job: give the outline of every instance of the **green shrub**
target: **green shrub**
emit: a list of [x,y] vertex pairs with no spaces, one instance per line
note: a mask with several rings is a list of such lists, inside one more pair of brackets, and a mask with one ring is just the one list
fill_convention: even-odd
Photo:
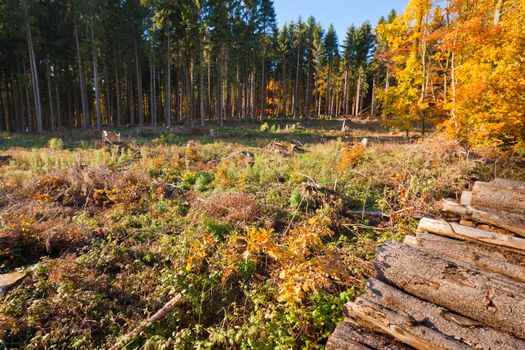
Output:
[[191,171],[185,171],[182,175],[181,182],[181,186],[180,184],[181,189],[186,190],[194,186],[199,176],[199,173]]
[[195,182],[194,186],[196,190],[202,192],[210,190],[211,184],[215,178],[214,174],[210,172],[202,172],[198,177]]
[[53,150],[63,150],[64,148],[64,143],[62,139],[60,138],[51,138],[48,142],[48,147]]
[[260,131],[263,132],[267,132],[270,128],[269,124],[266,122],[264,123],[260,126]]
[[295,208],[293,209],[299,208],[303,200],[303,197],[300,189],[296,188],[295,188],[292,193],[289,201],[290,207]]

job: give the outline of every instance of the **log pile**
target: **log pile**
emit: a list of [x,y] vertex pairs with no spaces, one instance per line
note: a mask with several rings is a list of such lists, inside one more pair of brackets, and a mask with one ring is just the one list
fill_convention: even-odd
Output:
[[376,277],[368,279],[365,294],[345,306],[345,321],[339,325],[327,343],[326,350],[401,349],[525,349],[525,182],[497,179],[491,183],[477,182],[471,191],[464,192],[460,203],[450,200],[443,200],[442,209],[447,220],[423,218],[418,226],[417,235],[407,237],[403,243],[391,242],[384,245],[375,259]]

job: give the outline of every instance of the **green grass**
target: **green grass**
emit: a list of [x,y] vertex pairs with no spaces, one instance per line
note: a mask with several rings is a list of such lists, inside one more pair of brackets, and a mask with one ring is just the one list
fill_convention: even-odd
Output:
[[[45,136],[1,135],[0,151],[14,157],[12,164],[0,168],[0,219],[3,224],[0,235],[17,239],[0,247],[0,273],[22,266],[30,273],[23,283],[0,299],[0,337],[8,348],[105,349],[144,319],[155,312],[176,293],[184,292],[183,302],[165,318],[134,339],[126,348],[165,349],[323,349],[326,339],[341,319],[344,304],[358,296],[371,269],[370,264],[378,247],[388,240],[402,240],[405,235],[414,233],[417,223],[413,216],[438,215],[435,202],[444,197],[457,197],[472,181],[491,178],[496,168],[498,176],[523,179],[525,172],[513,156],[495,161],[468,159],[457,144],[438,135],[413,143],[403,142],[376,124],[356,124],[349,134],[341,133],[341,121],[321,121],[303,121],[297,129],[284,133],[285,126],[294,122],[269,120],[266,128],[254,123],[215,129],[217,136],[185,136],[162,129],[140,131],[143,136],[129,137],[137,131],[121,129],[129,148],[121,153],[92,149],[97,131],[71,132]],[[331,271],[326,281],[317,281],[299,300],[284,302],[282,289],[291,275],[282,274],[287,258],[272,255],[270,247],[292,255],[297,265],[336,255],[339,271]],[[303,254],[287,251],[294,242],[290,233],[301,228],[314,237],[317,229],[331,232]],[[279,155],[266,146],[273,140],[288,142],[295,140],[304,144],[304,151]],[[366,136],[373,142],[347,164],[343,160],[344,148]],[[257,243],[267,250],[249,253],[249,228],[271,233],[269,240]],[[373,217],[347,214],[362,211],[380,210],[402,213],[382,222]],[[322,228],[309,227],[309,219],[323,217]],[[239,151],[249,151],[255,157],[253,167]]]

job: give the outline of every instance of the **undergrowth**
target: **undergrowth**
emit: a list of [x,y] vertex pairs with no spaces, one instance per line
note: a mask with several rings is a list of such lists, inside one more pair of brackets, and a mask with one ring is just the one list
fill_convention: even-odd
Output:
[[[497,163],[489,158],[473,158],[456,143],[438,135],[413,143],[380,143],[367,146],[340,137],[313,143],[306,137],[302,149],[284,155],[266,147],[268,130],[274,139],[288,134],[279,127],[266,125],[243,133],[263,136],[249,143],[221,140],[188,142],[163,131],[159,139],[132,144],[120,153],[81,146],[72,148],[59,137],[32,149],[11,148],[6,151],[14,157],[10,165],[0,166],[0,273],[24,266],[29,276],[21,284],[0,299],[0,338],[7,348],[48,349],[104,349],[160,308],[177,293],[183,293],[183,301],[175,310],[127,344],[127,349],[321,349],[342,316],[343,305],[360,294],[367,277],[373,273],[372,259],[379,246],[389,240],[401,240],[416,229],[416,216],[437,215],[436,200],[457,196],[474,181],[506,176],[523,180],[525,175],[519,156],[500,158]],[[383,219],[365,214],[370,211],[384,211],[387,215]],[[292,136],[308,133],[297,128]],[[8,140],[22,146],[26,141]]]

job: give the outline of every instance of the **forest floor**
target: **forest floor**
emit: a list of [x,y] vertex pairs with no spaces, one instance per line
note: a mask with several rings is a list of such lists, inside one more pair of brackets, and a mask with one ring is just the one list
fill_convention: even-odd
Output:
[[456,198],[475,181],[502,177],[525,180],[524,158],[516,155],[474,155],[440,133],[407,140],[374,122],[352,123],[346,132],[341,131],[341,121],[302,121],[294,129],[285,127],[294,121],[271,121],[264,125],[246,124],[234,127],[216,128],[214,138],[196,128],[186,134],[180,129],[121,129],[128,146],[121,151],[94,148],[99,132],[69,132],[45,136],[0,135],[0,156],[11,156],[0,167],[0,274],[24,270],[28,276],[0,298],[0,344],[5,348],[52,349],[106,349],[180,292],[183,300],[172,312],[127,343],[128,349],[320,349],[342,318],[342,306],[360,294],[367,276],[373,272],[372,260],[378,247],[387,240],[400,240],[415,231],[417,219],[423,216],[439,216],[437,202],[444,197]]

